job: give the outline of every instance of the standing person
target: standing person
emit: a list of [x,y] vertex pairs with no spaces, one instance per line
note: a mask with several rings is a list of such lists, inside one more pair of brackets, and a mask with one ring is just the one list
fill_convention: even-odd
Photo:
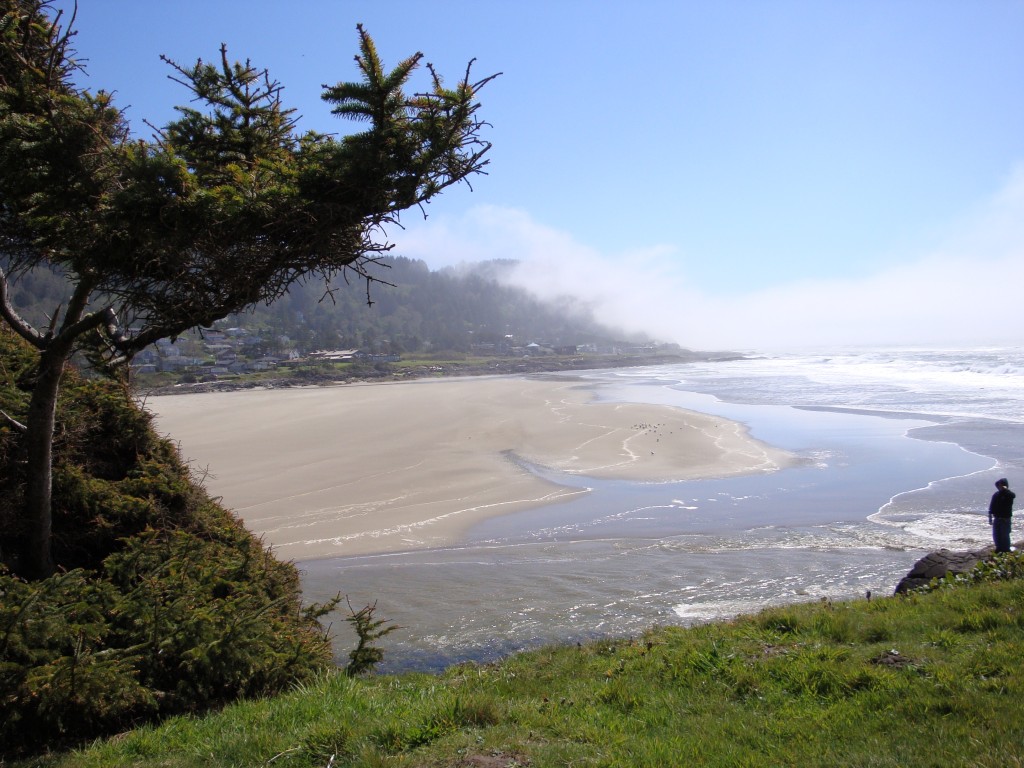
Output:
[[993,537],[997,553],[1010,551],[1010,537],[1013,502],[1015,498],[1015,493],[1009,490],[1008,482],[1006,478],[997,480],[995,484],[997,489],[991,499],[989,509],[989,521],[993,528]]

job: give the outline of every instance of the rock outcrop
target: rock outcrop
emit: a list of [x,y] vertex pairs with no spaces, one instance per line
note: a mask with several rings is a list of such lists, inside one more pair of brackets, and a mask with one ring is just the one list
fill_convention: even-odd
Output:
[[[900,581],[895,590],[895,594],[902,594],[919,587],[927,585],[932,579],[941,578],[949,574],[957,574],[969,572],[980,562],[991,557],[995,551],[993,545],[973,551],[954,551],[943,549],[933,552],[918,560],[905,577]],[[1019,551],[1024,544],[1018,542],[1014,547]]]

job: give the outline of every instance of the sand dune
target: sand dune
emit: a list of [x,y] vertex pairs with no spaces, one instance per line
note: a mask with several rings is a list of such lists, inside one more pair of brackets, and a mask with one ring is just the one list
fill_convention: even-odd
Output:
[[[769,471],[789,463],[789,455],[750,438],[741,424],[667,406],[597,402],[579,380],[546,378],[483,377],[277,390],[260,390],[153,397],[146,401],[160,432],[173,438],[198,473],[208,472],[204,484],[284,558],[302,560],[456,544],[466,529],[487,517],[550,504],[585,492],[586,476],[655,482]],[[580,476],[580,483],[572,488],[541,479],[524,467],[520,460]]]

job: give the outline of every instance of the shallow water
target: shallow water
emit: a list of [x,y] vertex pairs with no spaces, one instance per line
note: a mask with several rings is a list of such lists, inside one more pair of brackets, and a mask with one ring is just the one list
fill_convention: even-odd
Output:
[[[939,547],[968,548],[990,542],[984,513],[994,478],[1021,470],[1024,427],[1020,410],[1021,368],[1007,363],[1002,374],[986,374],[989,387],[979,395],[977,367],[962,366],[963,385],[942,365],[954,359],[909,357],[903,365],[910,383],[898,378],[899,359],[870,376],[848,360],[798,358],[596,372],[584,378],[602,400],[666,403],[744,422],[755,437],[798,454],[801,464],[778,472],[731,479],[647,484],[564,476],[535,467],[529,469],[558,482],[592,489],[574,501],[489,520],[470,531],[464,546],[449,549],[301,563],[307,597],[321,600],[342,590],[357,605],[377,601],[377,615],[404,626],[381,642],[387,656],[381,670],[436,669],[464,660],[485,660],[542,643],[637,634],[653,624],[689,624],[798,600],[860,598],[868,592],[887,595],[922,553]],[[336,651],[342,659],[353,639],[340,628]],[[929,364],[941,374],[928,379],[923,372]],[[987,372],[1000,360],[989,354]]]

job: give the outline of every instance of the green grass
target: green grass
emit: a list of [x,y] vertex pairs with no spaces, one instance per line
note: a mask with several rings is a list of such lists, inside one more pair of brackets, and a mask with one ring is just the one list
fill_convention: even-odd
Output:
[[537,650],[491,665],[462,665],[437,676],[417,674],[349,679],[337,673],[274,700],[241,703],[205,718],[181,718],[133,731],[78,751],[19,765],[73,768],[109,766],[320,768],[346,766],[874,766],[1024,766],[1024,580],[958,585],[898,599],[792,605],[729,621],[691,628],[660,628],[637,638]]

